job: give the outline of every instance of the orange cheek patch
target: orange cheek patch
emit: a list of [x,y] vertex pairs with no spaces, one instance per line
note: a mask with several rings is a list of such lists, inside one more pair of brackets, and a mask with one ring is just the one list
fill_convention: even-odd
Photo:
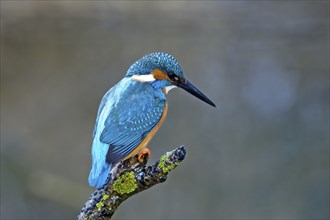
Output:
[[166,74],[162,71],[159,69],[154,69],[151,73],[155,79],[160,80],[169,79],[167,75],[168,74]]

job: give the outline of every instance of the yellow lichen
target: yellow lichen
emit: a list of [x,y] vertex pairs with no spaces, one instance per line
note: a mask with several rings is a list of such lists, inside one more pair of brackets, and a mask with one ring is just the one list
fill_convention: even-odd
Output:
[[108,199],[109,197],[109,195],[105,194],[104,194],[102,198],[103,201]]
[[102,201],[101,201],[97,203],[96,206],[98,209],[99,212],[101,209],[104,205]]
[[159,162],[158,167],[159,168],[161,169],[163,173],[167,173],[174,169],[174,168],[178,166],[178,165],[179,164],[175,163],[170,164],[168,161],[169,157],[168,159],[168,154],[166,154],[161,157]]
[[123,194],[127,194],[133,192],[137,187],[137,183],[133,171],[129,172],[127,172],[122,175],[114,182],[113,187],[114,191],[115,191],[121,195]]

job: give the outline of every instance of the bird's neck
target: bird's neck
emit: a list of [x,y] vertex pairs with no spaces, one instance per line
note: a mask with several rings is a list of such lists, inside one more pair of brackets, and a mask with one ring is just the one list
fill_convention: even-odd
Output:
[[160,90],[164,88],[169,85],[169,82],[166,80],[157,80],[151,83],[151,84],[154,89],[160,89]]

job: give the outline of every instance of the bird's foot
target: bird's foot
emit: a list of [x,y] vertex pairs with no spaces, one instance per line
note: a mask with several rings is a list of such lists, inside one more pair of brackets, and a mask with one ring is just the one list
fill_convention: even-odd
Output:
[[138,160],[140,163],[144,163],[143,162],[148,160],[150,156],[151,153],[149,149],[148,148],[144,148],[138,155]]
[[[121,162],[118,166],[119,166],[118,169],[120,171],[125,170],[129,170],[134,169],[137,167],[141,167],[145,166],[150,156],[150,150],[146,148],[144,148],[140,153]],[[118,173],[118,171],[115,172]]]

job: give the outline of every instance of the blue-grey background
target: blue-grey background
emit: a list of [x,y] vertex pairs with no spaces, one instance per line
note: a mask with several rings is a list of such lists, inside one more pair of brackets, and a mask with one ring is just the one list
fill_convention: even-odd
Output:
[[173,1],[165,2],[143,1],[1,1],[1,219],[71,219],[75,217],[93,190],[87,183],[91,160],[90,154],[91,136],[99,103],[104,93],[123,77],[130,65],[144,54],[156,51],[164,51],[173,54],[180,62],[188,78],[218,105],[218,109],[214,109],[179,89],[169,92],[169,116],[149,147],[152,152],[151,163],[162,154],[182,144],[186,145],[188,153],[185,161],[171,174],[166,182],[133,197],[122,204],[115,214],[114,219],[329,219],[329,1]]

